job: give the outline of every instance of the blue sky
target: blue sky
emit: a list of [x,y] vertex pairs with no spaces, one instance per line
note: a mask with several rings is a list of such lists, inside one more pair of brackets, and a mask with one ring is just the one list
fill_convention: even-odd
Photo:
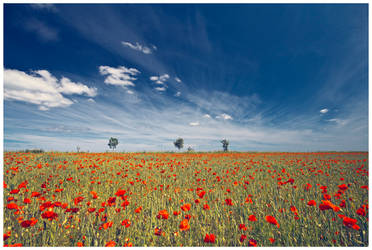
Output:
[[283,151],[368,150],[368,4],[293,5],[223,4],[166,4],[119,4],[115,5],[97,4],[88,5],[44,4],[30,5],[4,4],[4,150],[39,148],[47,150],[74,151],[78,145],[84,151],[106,151],[109,137],[115,137],[119,139],[118,151],[139,151],[174,150],[173,141],[179,137],[184,138],[186,148],[190,146],[197,150],[222,150],[220,139],[228,138],[231,150],[252,151]]

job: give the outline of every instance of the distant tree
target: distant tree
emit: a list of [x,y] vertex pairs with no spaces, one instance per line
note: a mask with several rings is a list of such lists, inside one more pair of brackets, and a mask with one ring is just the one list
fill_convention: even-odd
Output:
[[188,152],[193,152],[194,150],[190,145],[187,149]]
[[80,151],[80,147],[78,146],[76,147],[78,154]]
[[115,150],[115,149],[118,144],[119,143],[117,138],[115,138],[111,137],[109,140],[109,141],[108,145],[110,149]]
[[229,150],[228,149],[229,141],[225,139],[221,140],[221,141],[223,149],[225,152]]
[[184,142],[183,138],[178,138],[174,143],[175,147],[179,149],[178,150],[182,149],[184,144]]

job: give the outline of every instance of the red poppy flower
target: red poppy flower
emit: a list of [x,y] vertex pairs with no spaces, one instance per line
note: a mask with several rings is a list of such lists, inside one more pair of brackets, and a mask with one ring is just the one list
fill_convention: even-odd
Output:
[[121,224],[122,225],[126,227],[126,228],[130,227],[131,223],[130,220],[126,219],[122,221]]
[[105,222],[107,223],[103,223],[102,226],[104,229],[111,228],[113,224],[113,222]]
[[120,189],[114,194],[117,196],[124,196],[124,195],[126,192],[126,190],[120,190]]
[[52,211],[47,211],[41,214],[42,218],[47,219],[53,220],[54,219],[58,217],[58,214]]
[[291,206],[290,208],[291,212],[293,212],[296,216],[298,213],[298,211],[296,207],[295,206]]
[[31,197],[38,197],[42,195],[38,192],[32,192]]
[[308,191],[309,191],[309,189],[313,186],[311,184],[307,183],[305,186],[305,190]]
[[226,206],[227,205],[232,206],[233,204],[231,199],[225,199]]
[[11,235],[11,231],[7,231],[9,232],[3,234],[3,240],[6,241]]
[[270,242],[273,243],[275,242],[275,239],[273,238],[269,238]]
[[245,224],[239,224],[239,228],[240,230],[244,230],[244,231],[248,229],[246,228]]
[[241,235],[240,240],[240,242],[244,242],[244,240],[248,237],[245,235]]
[[142,209],[142,206],[139,207],[135,209],[135,213],[140,213]]
[[22,243],[16,243],[14,244],[8,246],[10,247],[22,247],[23,246]]
[[257,241],[253,239],[250,239],[248,243],[248,247],[249,246],[257,247]]
[[84,197],[78,196],[80,197],[76,197],[74,200],[74,204],[77,205],[79,205],[77,204],[84,200]]
[[356,213],[361,216],[366,216],[366,212],[364,207],[362,207],[358,209],[357,208]]
[[77,246],[79,247],[83,247],[85,245],[81,242],[77,242]]
[[343,185],[339,185],[338,188],[343,191],[347,190],[348,188],[349,187],[345,184],[341,184]]
[[339,206],[343,208],[346,207],[346,201],[344,200],[342,200],[339,205]]
[[8,205],[7,203],[7,208],[11,210],[16,209],[18,210],[19,208],[17,204],[13,203],[9,203]]
[[116,242],[112,241],[110,241],[106,243],[105,247],[115,247],[116,246]]
[[203,209],[204,210],[209,210],[210,208],[208,204],[204,204]]
[[204,242],[209,243],[215,243],[215,235],[213,234],[206,234],[204,240]]
[[327,194],[323,194],[324,199],[326,200],[330,200],[331,199],[331,195]]
[[322,202],[319,206],[319,209],[323,211],[326,210],[332,209],[336,212],[337,212],[341,209],[340,208],[333,204],[331,201],[327,200],[322,200]]
[[351,228],[356,229],[354,230],[358,230],[361,228],[356,224],[357,220],[355,219],[354,219],[344,216],[343,219],[343,224],[348,227]]
[[10,191],[10,194],[18,194],[20,190],[18,189],[14,189]]
[[249,221],[257,221],[257,219],[255,215],[250,215],[248,218]]
[[94,191],[89,192],[91,193],[93,199],[97,199],[98,197],[97,193]]
[[316,202],[313,200],[309,200],[311,201],[308,201],[307,205],[310,206],[316,206]]
[[181,209],[184,211],[189,211],[191,207],[191,204],[183,204],[185,205],[181,206]]
[[39,206],[40,211],[44,211],[46,208],[53,207],[53,206],[52,202],[48,201],[49,202],[46,202],[40,205],[40,208]]
[[166,234],[162,231],[163,230],[159,228],[155,228],[155,233],[154,231],[155,235],[160,236],[163,234],[164,235]]
[[185,231],[190,229],[190,226],[187,219],[183,219],[185,220],[182,220],[179,227],[180,227],[180,231]]
[[206,193],[205,191],[201,191],[198,195],[200,199],[201,198],[202,199]]
[[31,226],[32,222],[33,221],[27,220],[21,222],[21,226],[24,228],[27,228]]
[[115,205],[116,197],[109,197],[108,201],[107,202],[110,207],[114,205]]
[[163,210],[159,211],[159,212],[157,216],[158,219],[168,219],[169,215],[167,211],[168,210]]
[[266,216],[265,218],[267,222],[269,222],[271,224],[276,225],[279,229],[280,227],[280,226],[276,219],[274,218],[276,217],[270,216]]

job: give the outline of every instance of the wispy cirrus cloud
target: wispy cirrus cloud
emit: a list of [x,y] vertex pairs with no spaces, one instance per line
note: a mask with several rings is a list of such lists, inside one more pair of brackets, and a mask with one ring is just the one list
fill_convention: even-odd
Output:
[[135,86],[134,81],[138,79],[133,76],[140,74],[140,71],[134,68],[127,68],[124,66],[118,66],[117,68],[108,66],[100,66],[99,69],[100,74],[106,77],[104,81],[107,84],[123,86]]
[[217,115],[216,117],[217,119],[232,120],[234,119],[229,115],[224,113],[220,115]]
[[153,51],[157,49],[157,47],[153,45],[150,47],[152,48],[139,44],[137,41],[136,44],[131,43],[126,41],[122,41],[121,44],[124,46],[134,50],[139,51],[145,54],[149,54],[153,53]]
[[93,87],[89,87],[81,83],[71,81],[69,78],[63,77],[59,80],[48,71],[44,70],[31,71],[29,74],[25,72],[13,69],[4,69],[4,100],[14,100],[26,102],[38,105],[40,110],[47,110],[54,107],[67,107],[74,103],[71,99],[65,97],[64,95],[85,95],[91,97],[97,96],[97,89]]
[[57,10],[56,6],[53,4],[30,4],[30,7],[34,9],[41,10],[45,10],[53,12],[56,12]]
[[30,19],[24,23],[24,27],[26,30],[35,34],[43,41],[47,42],[48,41],[55,41],[59,40],[59,38],[58,31],[54,28],[43,22],[37,19]]
[[174,78],[176,82],[181,83],[182,83],[182,80],[178,77],[176,77]]
[[[64,150],[70,150],[79,144],[83,150],[100,151],[107,151],[107,141],[109,137],[114,136],[119,139],[119,145],[117,150],[133,151],[154,150],[174,150],[173,142],[175,138],[182,137],[188,145],[195,145],[195,150],[221,150],[220,139],[227,138],[230,142],[231,150],[268,150],[291,151],[326,150],[343,150],[352,147],[356,149],[362,149],[364,144],[360,147],[360,142],[364,137],[365,132],[368,128],[361,113],[358,117],[354,112],[337,119],[353,121],[341,126],[334,121],[319,125],[312,117],[306,116],[301,117],[300,121],[293,119],[288,120],[296,128],[290,127],[285,123],[273,126],[265,122],[245,123],[236,119],[226,122],[222,119],[212,119],[211,115],[206,116],[204,109],[194,109],[197,103],[179,104],[172,98],[165,95],[148,95],[139,91],[138,95],[142,102],[131,102],[126,98],[118,98],[122,93],[118,93],[113,97],[119,101],[116,105],[100,102],[95,103],[87,101],[73,107],[62,109],[57,113],[32,111],[30,107],[23,107],[29,112],[33,112],[34,118],[27,129],[22,128],[22,134],[16,135],[29,146],[40,147],[45,149]],[[243,97],[236,97],[227,99],[211,99],[211,107],[239,107],[247,100]],[[15,119],[8,117],[6,121],[6,134],[10,140],[14,134],[8,129],[26,125],[21,123],[19,117]],[[201,92],[194,94],[196,100],[208,99],[208,93]],[[56,134],[52,132],[54,127],[65,131]],[[19,144],[12,144],[6,141],[9,149],[11,144],[19,148]],[[8,112],[12,113],[12,106],[8,105]],[[263,122],[271,118],[262,117]],[[212,114],[219,110],[210,110]],[[81,128],[78,131],[72,128]],[[256,118],[253,113],[251,118]]]

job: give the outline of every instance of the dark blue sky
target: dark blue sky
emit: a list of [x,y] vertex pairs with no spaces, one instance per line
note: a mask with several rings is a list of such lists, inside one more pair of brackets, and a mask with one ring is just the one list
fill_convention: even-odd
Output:
[[368,4],[276,4],[166,4],[91,4],[72,4],[37,5],[4,4],[4,129],[5,149],[43,148],[47,150],[74,150],[78,145],[84,150],[103,151],[107,149],[108,138],[112,136],[119,139],[119,150],[133,151],[142,150],[172,150],[172,141],[179,136],[185,138],[185,146],[191,146],[197,150],[216,150],[221,148],[220,139],[230,139],[231,150],[290,151],[345,150],[368,150]]

